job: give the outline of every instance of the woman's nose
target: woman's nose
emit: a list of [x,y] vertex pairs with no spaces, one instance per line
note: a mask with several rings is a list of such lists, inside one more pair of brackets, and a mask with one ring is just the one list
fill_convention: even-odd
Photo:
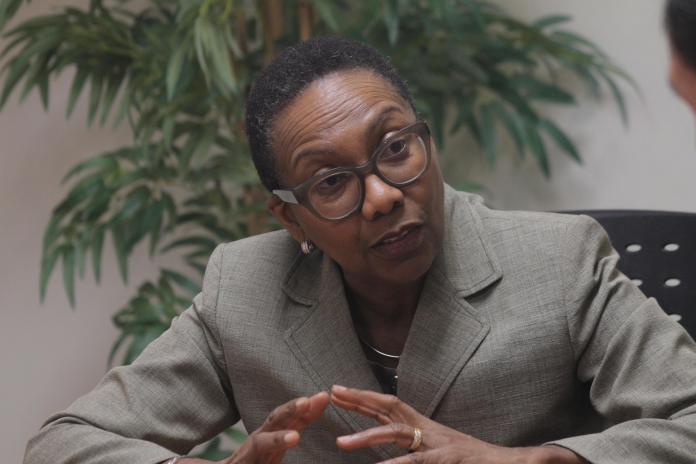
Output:
[[361,211],[364,218],[368,220],[373,220],[383,215],[387,214],[403,203],[404,196],[402,191],[398,188],[391,186],[386,183],[375,174],[369,174],[364,179],[365,196]]

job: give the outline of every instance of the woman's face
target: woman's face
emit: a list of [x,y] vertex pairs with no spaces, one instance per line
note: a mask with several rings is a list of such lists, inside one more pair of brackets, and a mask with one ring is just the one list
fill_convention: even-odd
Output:
[[[275,196],[269,200],[269,208],[296,240],[310,240],[339,264],[348,282],[363,285],[402,285],[417,281],[428,271],[442,243],[444,225],[443,212],[443,183],[435,149],[431,142],[431,159],[429,167],[414,183],[400,189],[386,184],[375,173],[364,176],[365,199],[361,209],[340,221],[330,221],[318,217],[303,206],[283,203]],[[357,166],[366,163],[380,142],[386,137],[416,121],[413,111],[387,81],[366,70],[350,70],[330,74],[312,83],[276,118],[272,133],[272,145],[277,158],[276,168],[283,188],[293,188],[309,178],[332,168]]]

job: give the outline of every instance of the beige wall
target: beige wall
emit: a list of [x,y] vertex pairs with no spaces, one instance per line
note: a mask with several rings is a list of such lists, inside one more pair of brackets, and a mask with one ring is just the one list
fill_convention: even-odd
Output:
[[[40,306],[37,294],[41,236],[51,210],[65,192],[58,182],[69,166],[91,154],[115,147],[128,140],[127,130],[84,129],[84,107],[80,108],[70,122],[63,120],[69,75],[54,86],[51,111],[44,114],[35,95],[20,107],[14,100],[0,114],[0,308],[2,315],[0,330],[0,444],[4,463],[20,462],[26,440],[49,414],[64,407],[95,384],[104,372],[108,350],[116,334],[110,323],[110,316],[133,292],[119,281],[112,254],[107,252],[102,286],[96,288],[90,277],[78,285],[78,306],[75,311],[68,308],[59,274],[52,279],[46,303]],[[575,16],[574,28],[593,38],[636,78],[644,93],[642,101],[634,95],[629,98],[631,121],[629,129],[623,129],[612,101],[585,104],[580,110],[556,112],[557,119],[569,129],[586,159],[581,168],[560,155],[552,157],[553,178],[546,182],[532,163],[515,161],[513,157],[503,157],[494,172],[477,158],[465,162],[462,169],[489,188],[491,201],[499,207],[541,209],[632,207],[696,211],[696,152],[692,117],[666,86],[667,51],[660,24],[661,1],[647,0],[517,0],[503,2],[523,16],[534,17],[546,12],[568,12]],[[134,284],[155,272],[156,266],[141,252],[130,265]],[[56,0],[45,0],[24,6],[24,17],[67,2]],[[74,0],[73,4],[88,3]]]

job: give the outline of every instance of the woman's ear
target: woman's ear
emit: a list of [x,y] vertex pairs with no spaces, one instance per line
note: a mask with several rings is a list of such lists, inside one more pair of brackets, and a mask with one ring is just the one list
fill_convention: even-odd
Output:
[[272,195],[267,201],[267,208],[278,221],[291,235],[298,243],[302,242],[305,238],[305,235],[301,227],[297,221],[293,212],[290,206],[275,195]]

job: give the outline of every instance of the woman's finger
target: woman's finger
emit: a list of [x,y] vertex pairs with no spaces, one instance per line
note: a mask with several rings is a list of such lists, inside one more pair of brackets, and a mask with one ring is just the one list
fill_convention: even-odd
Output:
[[268,455],[281,452],[294,447],[299,443],[300,437],[299,433],[294,430],[280,430],[282,431],[264,432],[259,432],[252,434],[249,438],[251,441],[252,452],[256,457]]
[[414,427],[401,423],[394,423],[372,428],[354,434],[342,436],[337,438],[337,444],[340,448],[350,450],[387,444],[392,444],[400,448],[408,449],[413,442],[415,433]]
[[273,410],[268,416],[260,429],[262,431],[272,431],[285,429],[302,430],[315,421],[321,416],[329,401],[328,393],[324,392],[320,392],[308,398],[303,397],[287,402]]
[[343,400],[333,395],[331,396],[332,403],[342,408],[347,410],[356,412],[364,416],[369,417],[375,420],[383,425],[389,424],[393,422],[390,418],[381,413],[381,412],[362,405],[346,401]]
[[260,430],[265,432],[288,429],[290,422],[307,413],[310,406],[309,398],[302,397],[285,403],[275,408],[267,417],[264,423],[260,428]]
[[[339,385],[334,385],[332,389],[332,398],[341,401],[345,404],[351,403],[372,411],[380,415],[388,418],[395,422],[403,422],[410,423],[416,420],[420,417],[419,413],[408,405],[400,400],[394,395],[383,394],[371,391],[347,388]],[[380,423],[385,423],[381,419]]]
[[329,402],[329,394],[326,392],[320,392],[308,398],[309,405],[306,411],[301,415],[297,417],[295,422],[291,424],[293,429],[300,431],[307,427],[321,417]]
[[295,416],[287,422],[287,428],[293,429],[299,431],[303,430],[317,420],[322,414],[329,402],[329,395],[325,392],[321,392],[308,398],[309,405],[304,412]]

